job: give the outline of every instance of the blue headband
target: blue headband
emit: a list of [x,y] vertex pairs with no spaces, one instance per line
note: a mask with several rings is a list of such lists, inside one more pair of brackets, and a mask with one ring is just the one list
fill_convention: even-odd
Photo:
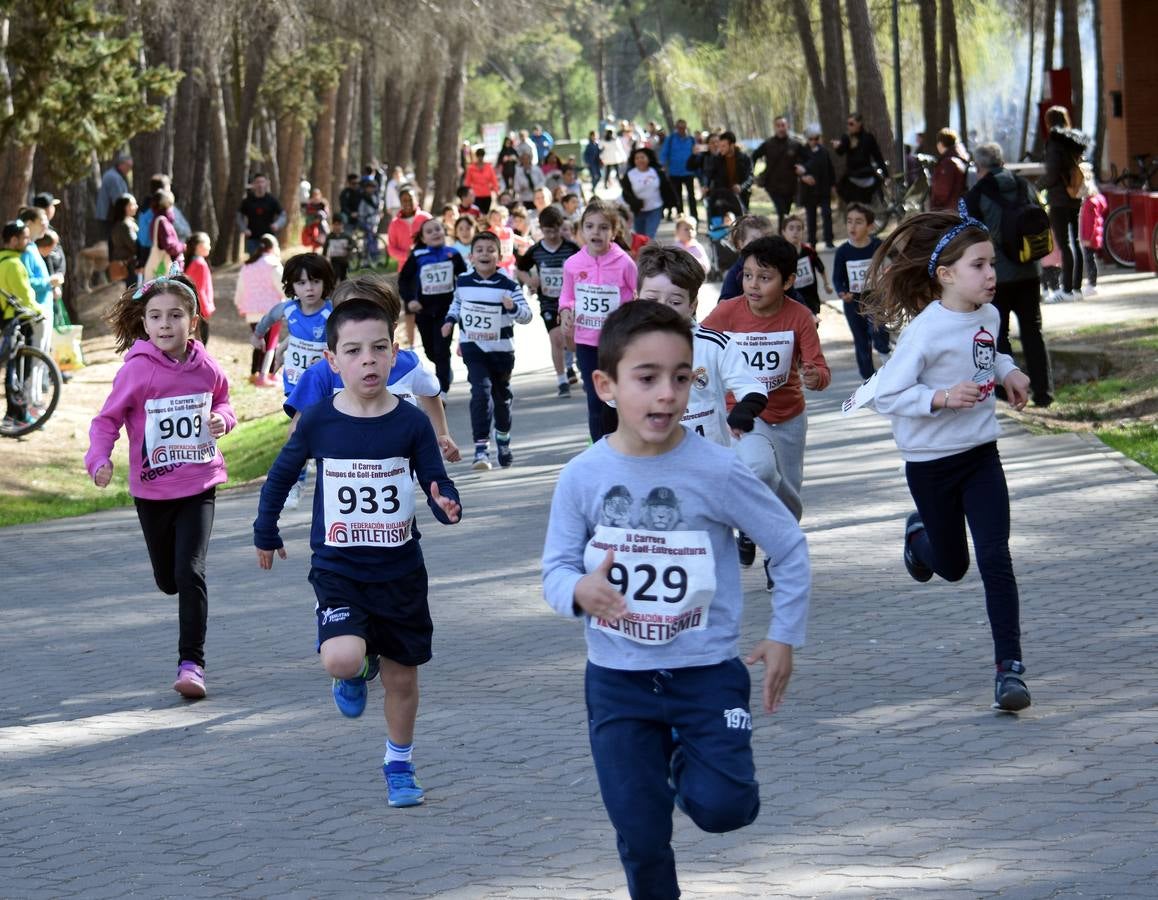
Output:
[[939,256],[952,241],[968,228],[978,228],[987,233],[990,231],[983,222],[969,215],[964,199],[958,200],[958,211],[961,221],[953,227],[940,238],[930,256],[928,264],[928,274],[930,278],[934,277]]

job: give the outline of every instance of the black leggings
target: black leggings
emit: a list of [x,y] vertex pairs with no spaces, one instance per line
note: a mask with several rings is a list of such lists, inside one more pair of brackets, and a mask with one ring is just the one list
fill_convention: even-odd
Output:
[[1055,241],[1062,254],[1061,285],[1063,292],[1069,292],[1082,289],[1084,255],[1079,240],[1079,221],[1080,207],[1052,205],[1049,210],[1049,218]]
[[434,366],[441,391],[445,393],[449,391],[453,378],[451,367],[451,350],[453,334],[444,337],[441,332],[449,302],[444,306],[437,306],[433,315],[422,312],[416,313],[414,317],[417,329],[421,337],[424,351],[426,356]]
[[201,666],[205,664],[204,651],[207,617],[206,554],[214,519],[216,488],[212,487],[198,495],[168,500],[134,499],[157,585],[161,592],[179,597],[179,661],[189,660]]

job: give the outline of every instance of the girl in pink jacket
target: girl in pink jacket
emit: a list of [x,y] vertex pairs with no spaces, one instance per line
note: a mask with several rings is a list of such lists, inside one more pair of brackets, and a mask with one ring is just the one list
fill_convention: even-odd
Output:
[[1097,187],[1092,168],[1088,163],[1082,163],[1080,167],[1084,177],[1086,195],[1079,214],[1079,237],[1084,256],[1087,285],[1081,291],[1086,296],[1095,295],[1098,274],[1097,261],[1097,254],[1103,246],[1104,221],[1107,208],[1107,200]]
[[207,614],[205,558],[213,522],[216,485],[226,482],[226,467],[215,441],[234,427],[237,419],[230,405],[227,377],[198,340],[193,338],[198,322],[198,298],[192,283],[182,275],[155,279],[123,294],[107,315],[117,340],[117,352],[128,350],[107,401],[90,426],[90,446],[85,458],[85,466],[97,487],[106,488],[113,474],[111,452],[123,425],[129,439],[129,483],[158,587],[166,594],[179,596],[179,664],[174,689],[188,699],[205,697],[204,654]]
[[588,425],[592,442],[598,441],[606,433],[615,429],[604,427],[605,410],[610,411],[596,394],[591,374],[597,369],[597,351],[601,330],[606,318],[622,304],[634,299],[637,269],[629,253],[614,240],[618,230],[619,218],[613,207],[594,197],[584,210],[580,225],[584,248],[563,263],[563,280],[559,303],[561,324],[567,337],[572,337],[587,399]]

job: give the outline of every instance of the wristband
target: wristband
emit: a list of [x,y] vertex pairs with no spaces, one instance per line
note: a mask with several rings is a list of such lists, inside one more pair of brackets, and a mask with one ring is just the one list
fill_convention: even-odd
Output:
[[949,389],[944,389],[944,408],[948,409],[949,407],[950,393]]

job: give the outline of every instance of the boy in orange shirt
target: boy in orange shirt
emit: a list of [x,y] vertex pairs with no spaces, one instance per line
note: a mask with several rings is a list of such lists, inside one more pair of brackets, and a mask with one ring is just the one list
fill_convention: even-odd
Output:
[[[810,309],[785,295],[796,279],[796,250],[786,239],[776,236],[760,238],[746,245],[741,252],[743,295],[733,300],[721,302],[703,322],[704,327],[726,332],[739,348],[758,379],[768,391],[767,405],[754,421],[754,427],[736,442],[736,451],[753,472],[770,487],[799,521],[802,511],[803,454],[806,440],[807,420],[803,389],[824,390],[832,380]],[[756,547],[742,534],[739,545],[742,564],[752,565]],[[726,401],[730,413],[735,405],[736,398],[729,394]]]

